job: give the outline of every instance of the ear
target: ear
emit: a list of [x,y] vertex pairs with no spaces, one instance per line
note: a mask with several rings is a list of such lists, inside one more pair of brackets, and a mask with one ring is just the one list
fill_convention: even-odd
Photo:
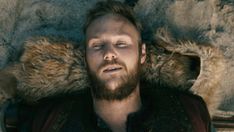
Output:
[[141,64],[143,64],[145,62],[146,58],[146,45],[147,44],[143,43],[141,49]]

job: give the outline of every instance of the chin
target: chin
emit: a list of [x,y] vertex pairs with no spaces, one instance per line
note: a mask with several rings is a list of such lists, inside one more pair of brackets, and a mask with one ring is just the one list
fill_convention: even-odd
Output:
[[118,80],[116,79],[110,79],[112,80],[108,80],[106,84],[105,84],[107,89],[111,91],[114,91],[119,88],[120,82],[119,78]]

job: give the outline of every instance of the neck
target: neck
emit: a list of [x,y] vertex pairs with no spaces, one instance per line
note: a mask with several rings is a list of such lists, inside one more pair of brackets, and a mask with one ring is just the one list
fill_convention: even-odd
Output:
[[141,106],[141,101],[139,89],[139,85],[137,85],[137,88],[125,99],[118,101],[120,100],[110,100],[112,101],[106,100],[100,100],[93,98],[94,103],[94,109],[97,115],[103,119],[112,130],[114,132],[125,132],[126,130],[126,126],[127,116],[131,113],[135,112],[139,110]]

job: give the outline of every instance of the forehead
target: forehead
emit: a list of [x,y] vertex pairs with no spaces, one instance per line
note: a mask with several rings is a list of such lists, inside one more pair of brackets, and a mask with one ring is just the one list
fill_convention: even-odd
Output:
[[131,37],[135,39],[138,39],[139,35],[139,33],[135,26],[124,17],[119,15],[109,14],[102,16],[96,19],[92,22],[91,22],[86,31],[86,39],[95,38],[97,38],[103,35],[126,35]]

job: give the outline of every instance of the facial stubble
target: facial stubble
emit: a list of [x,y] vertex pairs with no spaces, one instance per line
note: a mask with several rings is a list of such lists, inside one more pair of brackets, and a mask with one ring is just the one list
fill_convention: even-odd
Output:
[[93,95],[96,99],[113,101],[116,100],[122,100],[126,98],[136,89],[139,82],[140,66],[140,62],[138,59],[137,63],[133,69],[131,69],[127,72],[125,64],[123,62],[116,60],[111,61],[113,62],[104,62],[104,64],[102,64],[100,68],[103,66],[110,64],[114,64],[123,66],[125,70],[126,74],[119,76],[118,81],[114,90],[111,90],[108,85],[108,80],[102,80],[101,77],[100,79],[96,73],[88,69],[88,71],[91,81],[92,85],[91,90]]

